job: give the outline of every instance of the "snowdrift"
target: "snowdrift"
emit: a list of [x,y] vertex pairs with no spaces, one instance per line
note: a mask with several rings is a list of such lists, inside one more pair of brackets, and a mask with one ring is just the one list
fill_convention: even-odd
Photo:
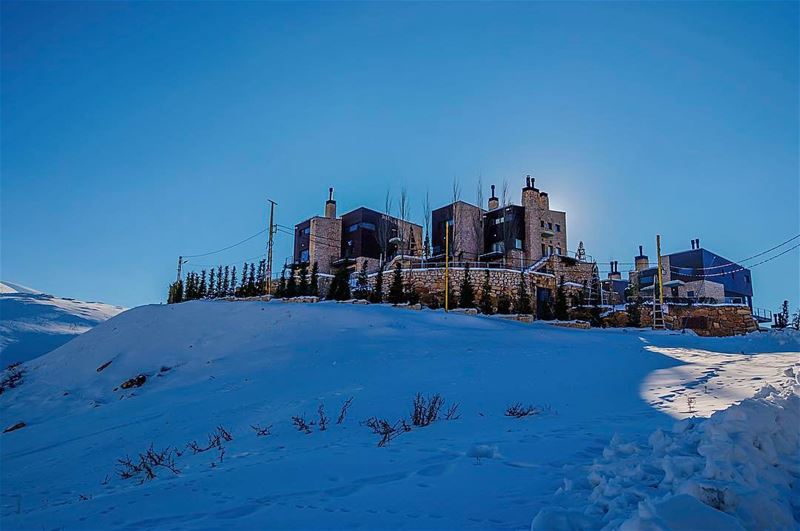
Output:
[[[706,372],[726,361],[706,382],[726,381],[733,388],[752,384],[732,378],[737,362],[763,367],[763,381],[771,381],[777,358],[791,365],[798,356],[772,340],[743,338],[710,339],[641,330],[574,330],[488,318],[371,305],[196,301],[185,304],[138,307],[108,320],[56,350],[23,364],[22,384],[0,395],[2,428],[24,421],[25,427],[0,435],[0,519],[3,529],[123,529],[296,528],[499,529],[528,528],[537,512],[553,505],[553,493],[563,482],[565,466],[584,478],[616,432],[635,442],[660,429],[664,434],[663,452],[681,458],[701,431],[685,428],[682,435],[669,431],[676,418],[658,407],[669,399],[643,396],[642,386],[654,372],[693,366],[685,383],[705,364]],[[458,414],[451,420],[438,419],[426,427],[413,426],[380,448],[379,437],[363,422],[374,417],[394,423],[409,419],[415,394],[442,394],[446,409],[458,403]],[[154,478],[120,476],[120,459],[137,459],[149,450],[173,449],[174,471],[158,466]],[[512,404],[534,405],[538,414],[517,418],[504,414]],[[629,503],[618,508],[620,524],[639,509],[628,494]],[[598,468],[595,473],[609,486],[625,477]],[[678,347],[693,355],[690,363],[663,353]],[[626,458],[619,437],[608,462]],[[720,393],[715,403],[721,409],[737,401]],[[559,496],[578,500],[582,491],[576,488]],[[776,476],[774,501],[780,499],[780,477]],[[653,515],[665,511],[654,496]],[[352,403],[339,423],[341,408],[352,397]],[[691,474],[672,483],[688,486]],[[329,419],[322,431],[319,411]],[[582,509],[594,502],[582,497]],[[300,418],[309,429],[297,429]],[[602,495],[613,498],[610,486]]]

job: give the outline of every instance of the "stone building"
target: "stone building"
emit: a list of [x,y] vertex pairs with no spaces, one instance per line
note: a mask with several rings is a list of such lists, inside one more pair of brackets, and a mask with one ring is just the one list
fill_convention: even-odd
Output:
[[521,204],[501,204],[495,193],[495,186],[491,185],[491,196],[486,204],[487,209],[461,201],[454,202],[432,211],[432,238],[433,258],[443,258],[445,251],[445,226],[450,225],[449,251],[452,260],[459,261],[500,262],[512,268],[526,268],[551,255],[568,255],[566,213],[550,209],[548,193],[535,188],[535,180],[528,176],[521,192]]
[[[662,279],[665,300],[707,300],[720,303],[727,302],[746,304],[752,308],[752,279],[750,270],[706,249],[701,248],[699,240],[692,240],[692,249],[662,256]],[[658,297],[658,266],[650,266],[648,257],[644,255],[641,245],[639,254],[635,259],[635,269],[629,273],[631,291],[646,298]]]
[[376,270],[381,261],[385,262],[398,255],[411,256],[422,256],[422,226],[363,207],[358,208],[338,217],[332,187],[325,205],[324,216],[315,216],[299,223],[295,226],[293,259],[295,264],[317,262],[320,274],[331,274],[339,267],[354,268],[367,260],[369,270]]

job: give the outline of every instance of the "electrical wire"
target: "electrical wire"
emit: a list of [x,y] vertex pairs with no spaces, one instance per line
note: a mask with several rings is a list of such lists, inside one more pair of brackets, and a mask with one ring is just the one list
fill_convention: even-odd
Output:
[[185,258],[195,258],[207,256],[225,251],[240,245],[268,231],[270,229],[266,228],[232,245],[213,251],[199,254],[191,255],[181,255]]

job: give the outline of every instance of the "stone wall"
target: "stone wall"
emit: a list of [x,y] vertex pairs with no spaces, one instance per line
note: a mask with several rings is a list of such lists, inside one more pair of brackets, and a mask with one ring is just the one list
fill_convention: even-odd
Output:
[[[742,305],[685,305],[669,304],[667,312],[664,316],[666,326],[673,330],[690,329],[702,336],[709,336],[720,337],[744,334],[758,330],[758,326],[749,307]],[[643,327],[652,327],[652,306],[644,304],[641,308],[641,323]]]

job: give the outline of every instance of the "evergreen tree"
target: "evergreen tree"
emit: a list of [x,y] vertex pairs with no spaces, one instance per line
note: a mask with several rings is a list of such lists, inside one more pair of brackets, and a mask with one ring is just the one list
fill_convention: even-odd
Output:
[[491,295],[490,274],[488,269],[486,269],[484,281],[482,287],[482,291],[479,303],[479,308],[482,314],[490,315],[494,313],[494,309],[492,303]]
[[[249,296],[255,296],[259,294],[256,281],[256,272],[254,263],[250,263],[249,268],[248,281],[247,279],[246,289]],[[244,271],[247,273],[247,270]]]
[[179,303],[183,301],[183,285],[182,281],[178,280],[169,285],[168,304],[172,304]]
[[286,285],[286,297],[290,298],[295,297],[298,295],[297,285],[295,275],[295,270],[296,266],[292,263],[289,267],[289,274]]
[[395,270],[393,275],[393,279],[389,289],[388,300],[391,304],[399,304],[405,301],[405,297],[403,285],[403,280],[400,261],[398,261],[395,266]]
[[376,275],[375,284],[375,288],[370,294],[369,298],[370,302],[375,303],[381,303],[383,300],[383,269],[384,268],[380,267]]
[[182,300],[187,301],[192,300],[193,296],[193,275],[190,271],[186,276],[186,280],[183,284],[183,293]]
[[461,284],[458,305],[462,308],[474,308],[475,304],[475,296],[473,288],[469,278],[470,269],[467,261],[464,268],[464,276]]
[[553,310],[555,318],[558,320],[569,320],[565,289],[564,288],[564,276],[562,275],[556,292],[556,296]]
[[207,291],[207,274],[206,270],[202,270],[201,273],[199,289],[199,298],[205,298]]
[[212,268],[209,273],[209,284],[208,289],[206,295],[207,298],[214,298],[216,294],[215,277],[215,270]]
[[[267,287],[266,270],[266,260],[260,260],[256,276],[254,280],[254,288],[258,295],[262,295],[266,294]],[[252,267],[251,270],[252,273]]]
[[539,310],[539,317],[541,320],[550,321],[554,319],[554,316],[551,302],[548,300],[541,302],[541,306]]
[[239,287],[237,291],[237,296],[242,297],[246,297],[252,294],[248,292],[247,285],[247,279],[248,263],[244,262],[242,269],[242,274],[241,281]]
[[318,262],[315,261],[312,266],[310,282],[309,291],[310,296],[319,296],[319,277]]
[[532,307],[530,297],[527,290],[524,273],[520,271],[520,280],[517,299],[514,306],[515,312],[518,314],[525,314],[527,315],[532,313]]
[[308,262],[303,262],[299,268],[299,276],[298,291],[299,295],[304,296],[309,295],[308,270]]
[[225,297],[228,295],[230,286],[230,273],[229,266],[226,265],[224,268],[224,274],[222,284],[221,293],[221,297]]
[[509,296],[503,291],[498,297],[497,308],[497,313],[503,315],[510,314],[511,310],[511,300]]
[[642,299],[639,296],[635,299],[626,305],[626,310],[628,318],[628,325],[637,328],[641,326],[641,313],[640,311]]
[[233,266],[232,268],[230,284],[229,289],[229,295],[234,296],[235,296],[236,292],[237,282],[237,273],[236,266]]
[[224,296],[223,287],[223,277],[222,270],[223,272],[222,266],[218,266],[217,271],[217,282],[216,297],[220,297]]
[[286,289],[287,285],[286,278],[286,266],[282,270],[279,282],[274,294],[276,298],[282,298],[286,296]]
[[357,278],[356,285],[356,289],[354,294],[355,298],[360,299],[366,299],[370,296],[369,290],[367,268],[367,260],[364,260],[361,265]]
[[407,303],[413,305],[420,303],[420,295],[412,282],[408,282],[406,286],[405,298]]
[[350,289],[350,274],[346,267],[340,267],[335,273],[330,285],[327,296],[327,299],[332,300],[347,300],[351,298]]

